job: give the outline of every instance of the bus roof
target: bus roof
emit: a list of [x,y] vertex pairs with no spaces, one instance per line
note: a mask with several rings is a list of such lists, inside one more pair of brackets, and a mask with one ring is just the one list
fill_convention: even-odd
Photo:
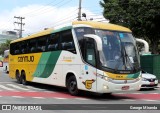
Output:
[[113,30],[118,31],[131,32],[131,30],[125,27],[120,26],[118,25],[107,23],[102,22],[88,21],[75,21],[71,24],[76,25],[81,24],[82,25],[86,25],[90,26],[94,28],[101,29]]
[[11,43],[18,42],[24,40],[30,39],[36,37],[45,35],[49,34],[54,30],[50,28],[51,29],[47,29],[37,33],[30,35],[26,37],[17,39],[12,41]]
[[51,28],[46,30],[44,30],[35,34],[22,38],[17,39],[12,41],[11,43],[17,42],[33,38],[46,35],[53,33],[58,32],[65,30],[73,28],[71,27],[74,26],[78,25],[83,26],[85,27],[86,26],[90,26],[94,28],[101,29],[113,30],[118,31],[131,32],[131,30],[125,27],[123,27],[121,26],[108,23],[101,22],[89,21],[74,21],[73,23],[72,21],[72,26],[63,27],[58,29],[55,29],[55,30]]

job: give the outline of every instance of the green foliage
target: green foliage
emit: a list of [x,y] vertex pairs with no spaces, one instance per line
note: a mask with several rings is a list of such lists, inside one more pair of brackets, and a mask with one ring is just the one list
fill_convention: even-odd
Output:
[[6,40],[6,42],[5,43],[1,43],[0,46],[0,55],[3,55],[5,50],[9,49],[9,47],[11,40]]
[[104,9],[104,10],[103,14],[105,18],[110,20],[110,22],[128,27],[132,30],[135,37],[144,37],[148,39],[146,40],[149,40],[151,48],[153,53],[157,53],[158,51],[158,46],[160,38],[160,0],[104,0],[100,2],[100,4]]

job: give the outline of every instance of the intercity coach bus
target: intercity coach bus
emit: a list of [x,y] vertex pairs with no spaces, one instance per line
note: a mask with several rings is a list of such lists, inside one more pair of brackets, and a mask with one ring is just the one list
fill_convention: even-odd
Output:
[[28,82],[34,82],[58,86],[66,87],[71,95],[77,95],[80,89],[81,90],[99,93],[101,94],[122,91],[139,90],[141,85],[141,75],[139,58],[136,46],[136,42],[134,37],[132,36],[132,32],[127,28],[120,26],[112,24],[99,22],[87,21],[73,21],[70,26],[66,26],[61,28],[45,30],[42,32],[12,41],[10,45],[10,61],[9,68],[10,66],[9,75],[10,77],[18,80],[16,81],[25,85]]

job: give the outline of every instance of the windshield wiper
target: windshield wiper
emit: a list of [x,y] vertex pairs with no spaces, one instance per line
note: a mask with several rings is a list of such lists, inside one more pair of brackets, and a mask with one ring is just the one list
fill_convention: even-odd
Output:
[[121,54],[120,58],[117,60],[117,64],[115,66],[115,71],[116,73],[120,65],[120,64],[119,60],[122,58],[123,63],[125,71],[128,67],[127,64],[128,62],[129,64],[133,71],[134,70],[135,71],[136,70],[134,66],[133,67],[132,62],[127,53],[125,48],[123,44],[121,44],[122,48],[121,50]]
[[125,63],[125,59],[123,54],[121,53],[120,57],[117,61],[116,65],[115,66],[115,71],[116,73],[118,69],[121,63],[122,62],[118,62],[122,59],[124,67],[125,65],[126,67]]
[[127,67],[127,61],[134,72],[136,69],[135,70],[135,66],[133,66],[133,64],[131,60],[126,51],[125,47],[123,46],[124,53],[125,55],[124,56],[126,60],[126,69]]

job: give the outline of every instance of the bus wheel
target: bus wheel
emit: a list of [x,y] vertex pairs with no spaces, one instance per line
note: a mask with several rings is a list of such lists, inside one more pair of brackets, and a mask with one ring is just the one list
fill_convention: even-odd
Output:
[[77,82],[75,76],[72,76],[68,78],[67,82],[67,86],[68,90],[71,95],[78,95],[78,91],[79,93],[77,86]]
[[19,84],[23,83],[22,82],[19,71],[16,71],[16,79]]
[[22,82],[23,85],[27,85],[26,76],[24,70],[21,74],[21,78]]

